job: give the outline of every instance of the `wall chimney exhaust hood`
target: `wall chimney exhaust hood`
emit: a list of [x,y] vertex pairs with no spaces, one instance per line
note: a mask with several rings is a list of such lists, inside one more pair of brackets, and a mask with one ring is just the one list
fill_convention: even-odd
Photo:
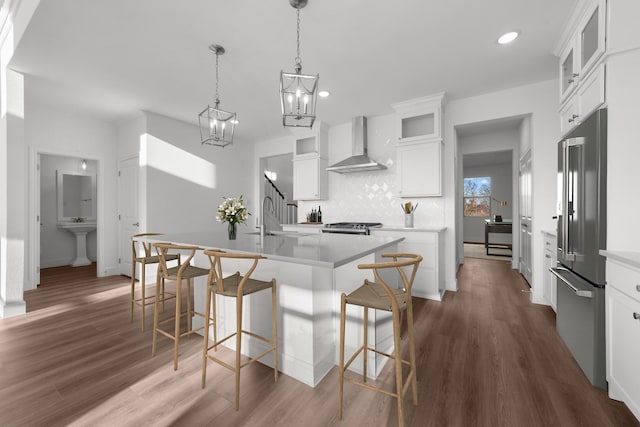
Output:
[[370,159],[367,155],[367,119],[363,116],[357,116],[352,121],[352,156],[326,168],[325,170],[340,173],[350,173],[368,171],[381,170],[386,169],[386,166]]

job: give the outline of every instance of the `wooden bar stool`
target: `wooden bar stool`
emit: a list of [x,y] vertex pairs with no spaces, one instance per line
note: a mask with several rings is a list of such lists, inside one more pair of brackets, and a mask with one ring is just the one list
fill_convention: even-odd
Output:
[[[164,309],[164,303],[166,299],[175,298],[175,294],[170,294],[167,298],[164,287],[164,279],[162,279],[160,294],[151,296],[146,296],[146,286],[145,282],[146,268],[146,264],[159,264],[158,255],[152,255],[151,246],[150,242],[141,241],[140,238],[147,236],[155,236],[162,235],[162,233],[141,233],[133,235],[131,239],[132,255],[131,294],[130,321],[133,322],[134,305],[141,307],[141,330],[144,331],[145,325],[145,306],[155,303],[150,299],[155,299],[156,295],[160,295]],[[138,298],[135,294],[135,272],[137,263],[141,264],[140,271],[141,296]],[[171,254],[167,256],[167,261],[175,260],[179,263],[180,255]],[[157,282],[160,277],[160,269],[158,268],[156,276]]]
[[[338,417],[342,419],[344,380],[368,389],[381,392],[396,398],[397,402],[398,420],[399,427],[404,425],[403,406],[403,399],[411,383],[412,387],[413,404],[417,406],[417,386],[412,304],[411,297],[411,288],[419,265],[422,260],[421,255],[409,254],[383,254],[382,257],[393,258],[393,261],[370,264],[359,264],[358,269],[372,269],[376,282],[370,282],[366,278],[363,285],[348,295],[341,293],[340,341],[339,380],[339,404]],[[367,341],[368,313],[369,308],[392,312],[393,330],[394,354],[388,354],[369,346]],[[370,350],[394,360],[395,364],[396,390],[392,391],[366,384],[367,370],[367,352]],[[351,357],[345,364],[345,342],[346,304],[358,305],[364,307],[363,323],[364,327],[364,343]],[[401,335],[401,312],[406,312],[409,347],[409,360],[402,360],[400,347]],[[392,288],[380,277],[380,269],[396,268],[402,281],[403,289]],[[363,380],[359,381],[353,378],[345,377],[344,372],[361,352],[363,356]],[[409,365],[410,369],[407,378],[403,381],[402,364]],[[412,266],[409,279],[402,268]]]
[[[160,279],[176,281],[176,294],[175,315],[160,322],[159,319],[159,299],[155,300],[153,339],[152,350],[152,357],[156,352],[156,346],[157,334],[159,333],[173,340],[174,342],[174,370],[178,369],[178,357],[179,341],[181,337],[191,334],[204,329],[204,326],[192,330],[192,316],[197,315],[205,317],[203,313],[196,312],[192,307],[191,296],[192,279],[201,276],[207,276],[209,273],[209,269],[192,266],[190,263],[196,252],[203,249],[196,246],[179,245],[168,243],[154,243],[153,245],[157,251],[159,261]],[[187,258],[176,266],[171,268],[167,267],[167,261],[175,254],[170,254],[169,251],[184,251],[188,253]],[[182,313],[182,281],[187,280],[187,309],[185,313]],[[174,333],[165,331],[159,325],[174,321]],[[180,328],[181,316],[186,316],[187,322],[187,330],[181,333]],[[156,293],[160,292],[161,281],[157,279],[156,286]]]
[[[278,381],[278,357],[276,280],[263,281],[250,278],[260,259],[266,258],[257,254],[229,253],[217,250],[207,250],[204,252],[209,258],[211,266],[208,282],[208,288],[205,312],[205,327],[202,368],[202,388],[205,388],[207,362],[209,358],[235,373],[235,410],[239,410],[240,369],[260,359],[269,353],[273,353],[274,365],[274,380]],[[252,332],[242,329],[243,296],[271,288],[272,296],[272,340]],[[219,295],[236,299],[236,331],[219,340],[217,335],[216,314],[216,295]],[[241,345],[243,333],[269,344],[269,349],[241,364]],[[221,263],[222,258],[254,260],[252,265],[243,276],[239,272],[224,278]],[[217,346],[236,336],[236,346],[235,365],[231,365],[213,355],[210,350],[217,351]],[[209,346],[209,327],[213,323],[213,344]],[[213,305],[213,322],[210,321],[211,311]]]

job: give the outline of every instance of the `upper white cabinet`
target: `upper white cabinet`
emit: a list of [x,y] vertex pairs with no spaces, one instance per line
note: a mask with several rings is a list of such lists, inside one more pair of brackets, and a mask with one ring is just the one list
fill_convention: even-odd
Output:
[[310,157],[315,157],[328,158],[327,126],[319,121],[316,121],[316,125],[310,130],[293,129],[294,135],[294,159]]
[[327,145],[328,133],[327,126],[317,119],[313,128],[309,130],[292,129],[294,134],[293,181],[293,200],[325,200],[328,196],[328,175],[326,168],[328,164],[327,157],[328,150]]
[[398,120],[398,126],[397,133],[399,143],[409,143],[422,140],[429,139],[441,138],[442,120],[442,108],[444,101],[444,93],[440,93],[435,95],[414,99],[398,103],[392,105],[397,114]]
[[397,166],[398,170],[397,174],[398,194],[401,197],[417,197],[442,196],[442,173],[441,169],[442,159],[442,141],[439,139],[430,141],[428,140],[415,142],[411,144],[402,144],[397,147]]
[[565,37],[559,56],[560,98],[561,133],[565,133],[580,123],[581,119],[605,102],[605,65],[602,60],[606,47],[605,31],[606,13],[606,0],[592,0],[573,18],[574,30]]
[[397,152],[397,174],[398,196],[403,197],[421,197],[442,196],[442,111],[444,100],[444,92],[439,94],[398,103],[392,105],[397,114],[397,133],[398,137]]
[[560,97],[562,103],[575,89],[581,80],[585,79],[590,71],[605,52],[605,34],[606,0],[592,0],[588,6],[576,20],[576,29],[564,40],[564,48],[560,54]]

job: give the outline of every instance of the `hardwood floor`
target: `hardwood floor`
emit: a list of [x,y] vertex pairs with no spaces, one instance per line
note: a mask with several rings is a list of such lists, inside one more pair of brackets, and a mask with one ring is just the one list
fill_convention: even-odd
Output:
[[[143,333],[139,330],[139,310],[129,323],[129,279],[123,276],[95,279],[95,267],[43,269],[41,288],[26,293],[27,315],[0,320],[0,425],[5,426],[210,426],[392,426],[396,424],[396,406],[391,398],[346,383],[344,419],[337,421],[337,372],[335,368],[314,390],[283,374],[274,384],[272,370],[258,363],[243,369],[240,411],[233,409],[234,384],[230,372],[214,363],[208,365],[207,388],[200,389],[201,337],[190,337],[181,342],[179,371],[173,372],[171,341],[159,338],[158,354],[151,358],[151,327]],[[622,403],[608,399],[606,393],[591,386],[555,331],[555,315],[549,307],[529,304],[527,283],[504,262],[467,258],[458,275],[459,292],[448,292],[441,303],[417,298],[414,304],[420,405],[414,407],[409,396],[405,399],[405,418],[410,426],[640,426],[638,422]],[[394,380],[390,365],[377,382],[389,384]],[[146,320],[152,324],[152,311]],[[167,304],[167,315],[174,304]]]

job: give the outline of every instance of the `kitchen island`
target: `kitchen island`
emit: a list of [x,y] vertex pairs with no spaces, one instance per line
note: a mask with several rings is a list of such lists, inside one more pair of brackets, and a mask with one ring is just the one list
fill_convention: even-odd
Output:
[[[357,263],[381,262],[381,253],[397,252],[397,244],[403,238],[331,234],[312,234],[290,233],[262,236],[258,234],[239,232],[236,240],[228,240],[226,230],[161,235],[146,239],[152,242],[166,242],[199,246],[205,249],[214,248],[231,252],[260,253],[268,259],[261,260],[252,277],[263,280],[277,279],[279,358],[279,367],[282,372],[314,388],[338,361],[340,293],[351,291],[360,286],[365,278],[374,279],[371,270],[357,270]],[[249,296],[246,300],[243,313],[245,328],[270,337],[271,296],[258,293]],[[369,318],[369,340],[384,351],[392,347],[392,333],[389,315],[383,312],[371,312]],[[355,351],[357,345],[362,344],[362,308],[349,306],[346,341],[347,354]],[[235,301],[218,296],[217,328],[220,334],[228,334],[235,329]],[[196,311],[204,312],[205,278],[195,280],[194,303]],[[243,344],[243,353],[254,356],[264,351],[264,343],[247,336]],[[248,267],[247,261],[226,259],[223,264],[224,273],[245,272]],[[369,373],[376,376],[386,359],[375,353],[368,359]],[[195,265],[209,268],[207,257],[200,253],[195,256]],[[193,318],[194,328],[203,324],[200,316]],[[387,272],[391,283],[396,283],[394,272]],[[272,359],[264,358],[264,364],[273,364]],[[354,370],[360,369],[361,363],[355,362]],[[231,339],[227,344],[233,349],[234,343]]]

